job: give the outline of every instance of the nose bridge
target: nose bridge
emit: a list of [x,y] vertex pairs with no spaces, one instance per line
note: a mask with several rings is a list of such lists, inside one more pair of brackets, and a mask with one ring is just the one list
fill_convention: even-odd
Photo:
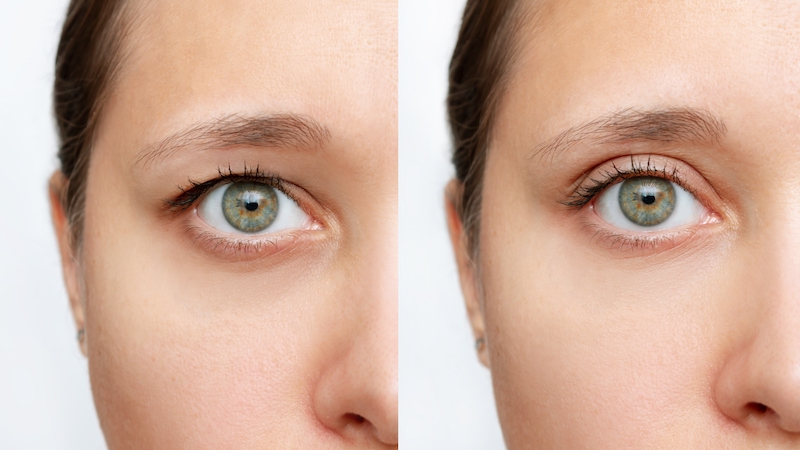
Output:
[[[389,223],[381,233],[375,227],[363,252],[355,257],[348,291],[350,298],[347,302],[347,308],[355,319],[352,324],[358,330],[351,334],[347,356],[343,364],[349,367],[348,371],[354,379],[364,378],[359,382],[360,390],[376,389],[375,395],[386,397],[382,392],[392,390],[396,398],[398,337],[398,304],[396,227]],[[392,408],[396,411],[396,399]]]
[[800,432],[800,210],[794,207],[795,200],[800,201],[800,185],[781,202],[780,212],[774,214],[773,224],[764,237],[770,242],[760,268],[753,269],[767,273],[765,279],[773,282],[764,286],[764,315],[753,344],[753,360],[752,370],[757,370],[762,378],[765,399],[773,405],[785,427]]
[[397,304],[398,290],[397,233],[396,226],[388,221],[370,224],[371,231],[360,236],[363,240],[359,246],[360,250],[351,256],[350,272],[345,290],[349,298],[344,302],[348,314],[355,318],[354,326],[358,328],[357,346],[354,343],[353,352],[363,354],[384,354],[387,349],[397,352],[397,335],[398,319]]
[[785,193],[769,210],[767,218],[762,219],[765,224],[760,232],[758,256],[751,270],[759,273],[763,284],[761,289],[765,297],[763,301],[768,320],[775,321],[777,325],[794,319],[799,311],[800,299],[800,208],[795,207],[800,201],[800,182],[785,187]]

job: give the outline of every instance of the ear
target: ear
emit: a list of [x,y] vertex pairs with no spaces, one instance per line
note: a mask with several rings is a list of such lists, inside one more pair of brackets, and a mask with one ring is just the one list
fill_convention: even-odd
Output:
[[468,316],[476,343],[481,343],[476,348],[479,359],[486,367],[491,367],[486,342],[484,318],[481,303],[479,286],[475,266],[472,260],[467,237],[464,231],[462,219],[459,214],[457,205],[460,198],[463,187],[457,180],[451,180],[447,186],[445,195],[447,220],[451,243],[453,247],[460,279],[460,283],[467,310]]
[[[61,171],[57,171],[50,177],[49,188],[49,197],[52,221],[54,226],[60,254],[64,279],[75,324],[77,330],[85,330],[84,313],[81,297],[81,284],[79,267],[74,251],[70,227],[62,202],[63,194],[67,186],[67,181]],[[86,339],[82,337],[79,341],[80,348],[83,354],[87,356]]]

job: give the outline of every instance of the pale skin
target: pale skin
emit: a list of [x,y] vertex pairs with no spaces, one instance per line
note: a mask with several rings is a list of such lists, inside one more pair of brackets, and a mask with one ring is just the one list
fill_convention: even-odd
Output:
[[[122,70],[103,112],[89,168],[82,242],[78,249],[69,245],[69,225],[55,196],[65,180],[58,172],[51,178],[53,216],[60,245],[67,288],[78,329],[86,330],[80,347],[87,356],[94,398],[103,431],[110,449],[397,448],[397,7],[395,2],[202,1],[186,2],[163,0],[137,6]],[[308,220],[282,231],[247,237],[217,230],[195,213],[198,202],[182,212],[165,207],[191,181],[200,182],[255,169],[282,179]],[[153,158],[145,157],[168,138],[225,118],[268,124],[280,115],[299,118],[323,131],[322,138],[224,144],[203,136]]]
[[[785,1],[695,2],[691,1],[548,2],[518,38],[522,49],[499,109],[485,170],[479,246],[474,265],[452,202],[459,184],[449,185],[448,217],[474,336],[486,339],[478,357],[491,369],[498,411],[508,448],[664,448],[800,448],[800,216],[795,205],[800,201],[800,89],[800,3]],[[611,162],[624,171],[632,158],[675,169],[705,209],[700,219],[670,230],[631,232],[609,224],[597,214],[594,201],[573,209],[561,204],[589,175],[598,179]],[[666,140],[608,135],[609,140],[585,139],[553,152],[542,150],[564,131],[632,110],[636,112],[695,111],[724,125],[717,137]]]

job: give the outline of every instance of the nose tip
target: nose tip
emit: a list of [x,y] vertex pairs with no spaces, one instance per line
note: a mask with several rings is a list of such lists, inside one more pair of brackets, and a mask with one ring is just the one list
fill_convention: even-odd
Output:
[[[398,421],[397,378],[392,369],[392,364],[382,364],[378,361],[359,358],[354,353],[339,361],[322,375],[318,382],[313,401],[315,412],[319,420],[330,429],[346,438],[380,443],[386,446],[396,447],[398,443]],[[355,357],[361,361],[353,361]]]
[[785,352],[773,346],[768,348],[765,342],[755,342],[741,351],[725,364],[718,380],[715,394],[720,411],[747,428],[769,429],[780,430],[785,433],[800,434],[800,358],[795,357],[796,352]]

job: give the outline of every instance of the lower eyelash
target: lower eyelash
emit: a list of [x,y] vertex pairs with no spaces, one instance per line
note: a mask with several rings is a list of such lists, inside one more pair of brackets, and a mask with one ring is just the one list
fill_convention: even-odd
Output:
[[298,239],[297,233],[282,233],[278,235],[264,235],[256,239],[239,239],[220,236],[212,232],[204,230],[197,226],[187,224],[185,233],[194,235],[194,243],[205,249],[210,251],[214,254],[237,259],[251,259],[256,256],[268,253],[272,254],[277,253],[287,248]]
[[612,249],[616,250],[636,252],[636,251],[662,249],[675,247],[684,241],[695,232],[691,229],[681,229],[671,233],[637,234],[628,234],[615,232],[597,224],[588,222],[584,223],[583,228],[592,234],[590,240],[595,240]]

